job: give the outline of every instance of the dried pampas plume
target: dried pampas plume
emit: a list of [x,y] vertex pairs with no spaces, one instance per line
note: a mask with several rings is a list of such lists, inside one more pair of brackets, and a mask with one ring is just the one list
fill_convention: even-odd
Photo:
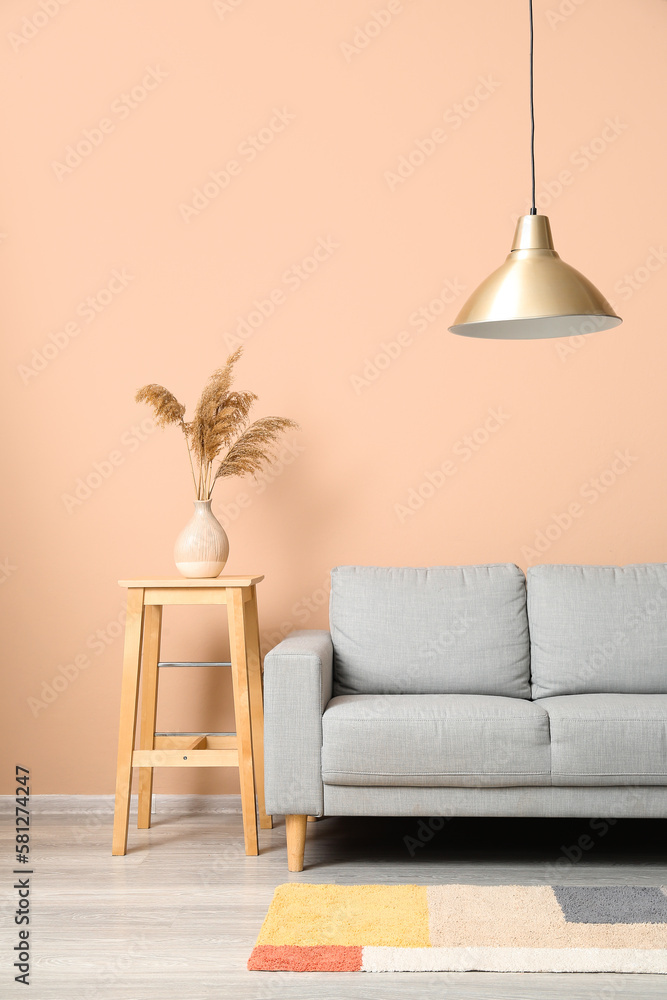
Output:
[[268,417],[257,420],[237,439],[218,468],[214,481],[221,477],[240,476],[257,473],[266,462],[270,461],[273,455],[278,436],[284,431],[290,428],[297,428],[297,424],[290,419],[277,417]]
[[159,384],[149,384],[140,389],[136,394],[135,402],[147,402],[153,407],[157,424],[163,426],[174,423],[183,423],[183,417],[186,409],[169,390]]
[[[294,421],[279,417],[267,417],[259,419],[245,429],[251,407],[258,397],[250,391],[232,391],[234,368],[243,351],[239,347],[227,360],[225,364],[211,375],[198,401],[192,422],[184,422],[185,408],[168,389],[158,384],[146,385],[137,391],[135,401],[148,403],[154,410],[157,425],[179,424],[185,436],[197,500],[209,500],[217,478],[255,474],[272,458],[279,435],[287,429],[299,427]],[[224,449],[228,449],[214,474],[213,465]]]

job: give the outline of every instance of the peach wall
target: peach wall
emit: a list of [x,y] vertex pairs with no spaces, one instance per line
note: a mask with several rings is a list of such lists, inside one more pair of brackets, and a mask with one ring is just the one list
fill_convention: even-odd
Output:
[[[119,577],[172,574],[172,542],[191,513],[191,491],[183,444],[175,430],[156,431],[133,398],[137,386],[158,380],[191,405],[209,372],[243,339],[238,385],[260,394],[256,414],[289,415],[300,422],[269,482],[228,481],[217,486],[214,503],[231,538],[230,572],[262,572],[260,615],[265,647],[293,627],[326,625],[326,574],[338,563],[430,565],[497,561],[618,563],[667,560],[665,429],[665,283],[667,256],[664,125],[667,6],[662,0],[536,0],[538,192],[562,256],[604,289],[624,318],[621,328],[573,342],[474,342],[446,333],[465,294],[504,258],[529,194],[526,3],[494,0],[234,0],[190,3],[160,0],[4,0],[0,14],[4,53],[2,257],[6,358],[2,373],[5,409],[2,567],[4,759],[31,766],[37,793],[108,793],[113,789],[121,659]],[[227,672],[165,675],[159,725],[167,729],[231,728]],[[214,610],[168,609],[163,654],[174,659],[226,657],[225,627]],[[157,773],[158,791],[235,791],[232,772]],[[427,476],[449,461],[448,474],[429,489]],[[76,484],[102,469],[88,495]],[[55,677],[62,691],[46,705]]]

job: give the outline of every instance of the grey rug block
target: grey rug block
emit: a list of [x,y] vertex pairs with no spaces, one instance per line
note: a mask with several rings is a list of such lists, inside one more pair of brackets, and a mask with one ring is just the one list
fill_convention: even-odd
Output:
[[601,887],[581,886],[552,886],[566,921],[571,923],[608,924],[667,923],[667,896],[661,887],[633,886],[605,886]]

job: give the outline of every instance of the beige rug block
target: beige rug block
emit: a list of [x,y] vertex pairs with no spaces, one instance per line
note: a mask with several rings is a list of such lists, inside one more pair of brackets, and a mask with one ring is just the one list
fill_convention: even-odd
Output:
[[667,949],[667,924],[587,924],[566,922],[551,886],[497,886],[443,885],[428,887],[429,925],[431,945],[437,947],[578,948]]

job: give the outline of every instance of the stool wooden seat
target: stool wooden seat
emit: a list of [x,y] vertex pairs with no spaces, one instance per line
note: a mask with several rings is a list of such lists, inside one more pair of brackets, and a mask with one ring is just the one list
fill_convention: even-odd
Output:
[[[138,829],[150,828],[153,767],[235,766],[239,768],[245,849],[247,855],[258,855],[255,795],[261,828],[272,828],[272,818],[265,813],[264,798],[262,680],[256,593],[256,586],[264,577],[251,575],[208,579],[149,579],[118,581],[128,590],[119,733],[112,855],[125,855],[127,844],[132,768],[139,768]],[[190,665],[183,663],[159,663],[163,605],[227,605],[236,733],[155,733],[159,667]],[[142,688],[139,745],[135,750],[140,679]]]

